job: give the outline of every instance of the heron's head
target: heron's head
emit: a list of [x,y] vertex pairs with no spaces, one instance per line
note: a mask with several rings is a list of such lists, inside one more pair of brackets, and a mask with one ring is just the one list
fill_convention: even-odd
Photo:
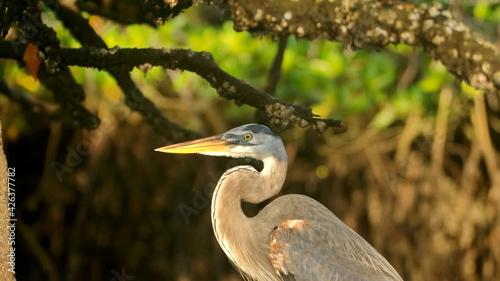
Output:
[[287,158],[283,143],[280,138],[276,135],[266,126],[258,124],[248,124],[230,130],[222,134],[200,139],[167,146],[160,148],[154,150],[167,153],[195,153],[216,156],[222,156],[238,158],[249,157],[261,160],[268,157],[275,157],[282,161],[286,161]]

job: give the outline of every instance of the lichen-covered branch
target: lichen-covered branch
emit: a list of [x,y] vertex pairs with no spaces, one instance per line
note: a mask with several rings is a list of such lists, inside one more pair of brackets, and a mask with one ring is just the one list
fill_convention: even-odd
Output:
[[[182,127],[172,122],[162,114],[158,108],[143,94],[130,77],[130,73],[122,68],[116,68],[108,67],[107,69],[111,75],[115,78],[117,83],[124,93],[125,99],[125,104],[130,108],[137,111],[143,115],[147,123],[152,127],[156,134],[160,135],[166,140],[174,142],[183,141],[201,136],[197,133]],[[103,39],[96,34],[94,30],[84,18],[80,14],[62,6],[57,9],[57,16],[70,31],[75,38],[84,46],[102,48],[108,48]]]
[[343,43],[354,49],[366,47],[382,48],[387,45],[403,43],[411,46],[422,47],[436,59],[442,62],[449,72],[479,90],[499,91],[500,87],[500,55],[497,48],[491,43],[472,34],[471,30],[462,23],[454,19],[449,11],[444,9],[437,3],[416,5],[397,3],[391,1],[357,0],[307,0],[285,1],[250,0],[225,0],[231,8],[235,30],[262,31],[281,36],[292,35],[296,37],[309,39],[322,38]]
[[[224,98],[234,100],[237,105],[246,104],[265,111],[269,119],[273,123],[284,127],[291,123],[295,123],[302,127],[310,125],[318,132],[322,132],[330,127],[343,128],[343,121],[331,119],[322,119],[312,113],[311,109],[279,100],[266,93],[255,88],[244,81],[234,77],[219,68],[209,52],[197,52],[187,49],[130,49],[85,47],[80,49],[61,48],[57,54],[61,66],[73,66],[90,67],[108,70],[116,76],[117,80],[126,84],[127,78],[115,74],[129,71],[135,67],[144,66],[162,66],[169,69],[179,69],[191,71],[208,81],[213,88]],[[151,119],[153,123],[163,123],[150,111],[155,106],[141,94],[138,99],[140,93],[134,85],[130,83],[129,87],[123,85],[123,89],[131,89],[132,104],[127,104],[135,110],[139,110],[147,119]],[[18,46],[20,52],[13,49],[8,41],[0,41],[0,58],[11,58],[18,59],[25,46]]]
[[111,2],[99,5],[96,1],[86,0],[77,0],[76,4],[81,11],[85,11],[94,14],[100,15],[121,23],[129,24],[142,23],[147,23],[154,26],[159,25],[163,25],[167,20],[176,16],[184,10],[190,7],[194,3],[190,0],[143,0],[121,1],[111,1]]
[[342,121],[316,118],[311,109],[281,101],[253,87],[244,81],[234,77],[220,69],[210,54],[206,52],[196,52],[186,49],[120,49],[82,48],[80,49],[61,49],[60,56],[64,65],[75,65],[85,67],[93,67],[101,69],[118,68],[130,70],[134,67],[143,65],[154,66],[162,66],[166,68],[187,70],[197,74],[209,82],[212,87],[223,97],[234,100],[237,105],[246,104],[266,111],[268,117],[273,123],[285,126],[292,122],[304,127],[310,125],[320,133],[330,127],[342,127]]
[[[77,126],[93,129],[99,125],[100,121],[96,116],[85,108],[82,103],[86,97],[83,88],[75,80],[67,66],[58,64],[58,57],[55,55],[60,47],[59,40],[55,31],[51,28],[44,24],[41,18],[41,8],[38,1],[21,2],[19,10],[24,10],[18,22],[19,28],[26,33],[31,43],[35,45],[41,50],[45,58],[43,62],[45,67],[39,67],[38,77],[43,84],[54,93],[54,99],[59,105],[64,117]],[[16,44],[12,44],[9,47],[23,55],[25,48],[19,49]]]

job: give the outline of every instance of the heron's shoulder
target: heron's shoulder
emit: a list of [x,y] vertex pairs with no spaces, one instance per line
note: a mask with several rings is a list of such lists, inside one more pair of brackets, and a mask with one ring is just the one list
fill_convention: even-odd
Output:
[[[317,228],[337,228],[342,224],[338,218],[327,208],[319,202],[312,198],[304,195],[296,194],[290,194],[288,195],[280,196],[267,205],[259,214],[261,217],[265,217],[267,222],[271,224],[275,227],[288,220],[302,220],[308,222],[315,231],[327,231],[329,230],[320,230]],[[333,231],[333,229],[328,231]]]
[[306,204],[322,204],[320,203],[314,199],[308,196],[300,194],[288,194],[279,197],[274,200],[274,201],[278,202],[282,201],[287,202],[303,202]]
[[305,195],[297,194],[287,194],[289,195],[284,195],[277,198],[267,206],[277,208],[288,210],[295,212],[298,210],[302,210],[307,211],[310,213],[321,212],[321,213],[325,212],[333,214],[331,211],[322,204],[314,199]]

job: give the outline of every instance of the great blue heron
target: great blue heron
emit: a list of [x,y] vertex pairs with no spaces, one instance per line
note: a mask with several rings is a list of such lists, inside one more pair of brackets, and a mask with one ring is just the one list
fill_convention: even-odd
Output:
[[215,156],[240,157],[249,157],[263,161],[263,168],[260,172],[251,166],[237,166],[226,171],[219,180],[212,198],[211,213],[212,223],[216,239],[227,256],[246,280],[270,281],[287,280],[320,281],[339,280],[403,280],[384,257],[360,236],[346,225],[324,206],[310,197],[295,194],[282,196],[271,202],[254,217],[247,217],[241,208],[241,201],[259,203],[277,194],[280,190],[286,177],[287,167],[287,156],[282,140],[265,126],[257,124],[249,124],[238,127],[219,135],[158,148],[156,151],[171,153],[196,153]]

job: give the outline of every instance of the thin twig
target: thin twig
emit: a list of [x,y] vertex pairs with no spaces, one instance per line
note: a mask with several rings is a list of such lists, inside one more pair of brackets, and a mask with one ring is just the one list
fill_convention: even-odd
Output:
[[271,95],[275,95],[277,85],[279,80],[281,76],[282,65],[284,54],[287,44],[288,40],[288,36],[281,36],[278,40],[278,49],[274,60],[271,68],[269,72],[268,79],[267,83],[264,89],[264,91]]
[[31,251],[40,264],[44,269],[46,271],[50,281],[59,281],[60,277],[57,269],[55,263],[50,256],[50,255],[41,245],[34,231],[21,220],[21,219],[17,221],[17,226],[21,235]]
[[26,94],[24,92],[13,89],[11,89],[3,79],[0,79],[0,92],[6,96],[11,100],[18,103],[25,109],[52,119],[55,118],[61,118],[61,114],[57,105],[48,103]]
[[[136,85],[131,78],[129,71],[119,67],[105,67],[108,71],[116,80],[125,95],[125,104],[133,110],[137,111],[143,115],[149,125],[153,128],[154,132],[161,136],[166,140],[174,142],[200,137],[201,135],[195,132],[186,129],[172,122],[162,114],[158,108],[148,99]],[[75,38],[84,46],[103,48],[107,48],[106,44],[101,37],[98,36],[88,22],[79,14],[63,6],[57,10],[57,16],[70,31]]]
[[442,173],[445,146],[447,139],[447,135],[449,119],[449,115],[451,103],[453,95],[453,91],[450,85],[446,85],[442,88],[440,96],[439,104],[434,130],[434,134],[432,148],[432,161],[431,165],[433,173],[437,176]]
[[475,94],[474,105],[474,116],[476,132],[476,135],[480,144],[490,179],[492,183],[492,186],[496,186],[496,188],[500,188],[500,179],[498,165],[498,154],[496,150],[491,141],[491,136],[489,132],[488,121],[486,110],[485,99],[484,94],[479,92]]

